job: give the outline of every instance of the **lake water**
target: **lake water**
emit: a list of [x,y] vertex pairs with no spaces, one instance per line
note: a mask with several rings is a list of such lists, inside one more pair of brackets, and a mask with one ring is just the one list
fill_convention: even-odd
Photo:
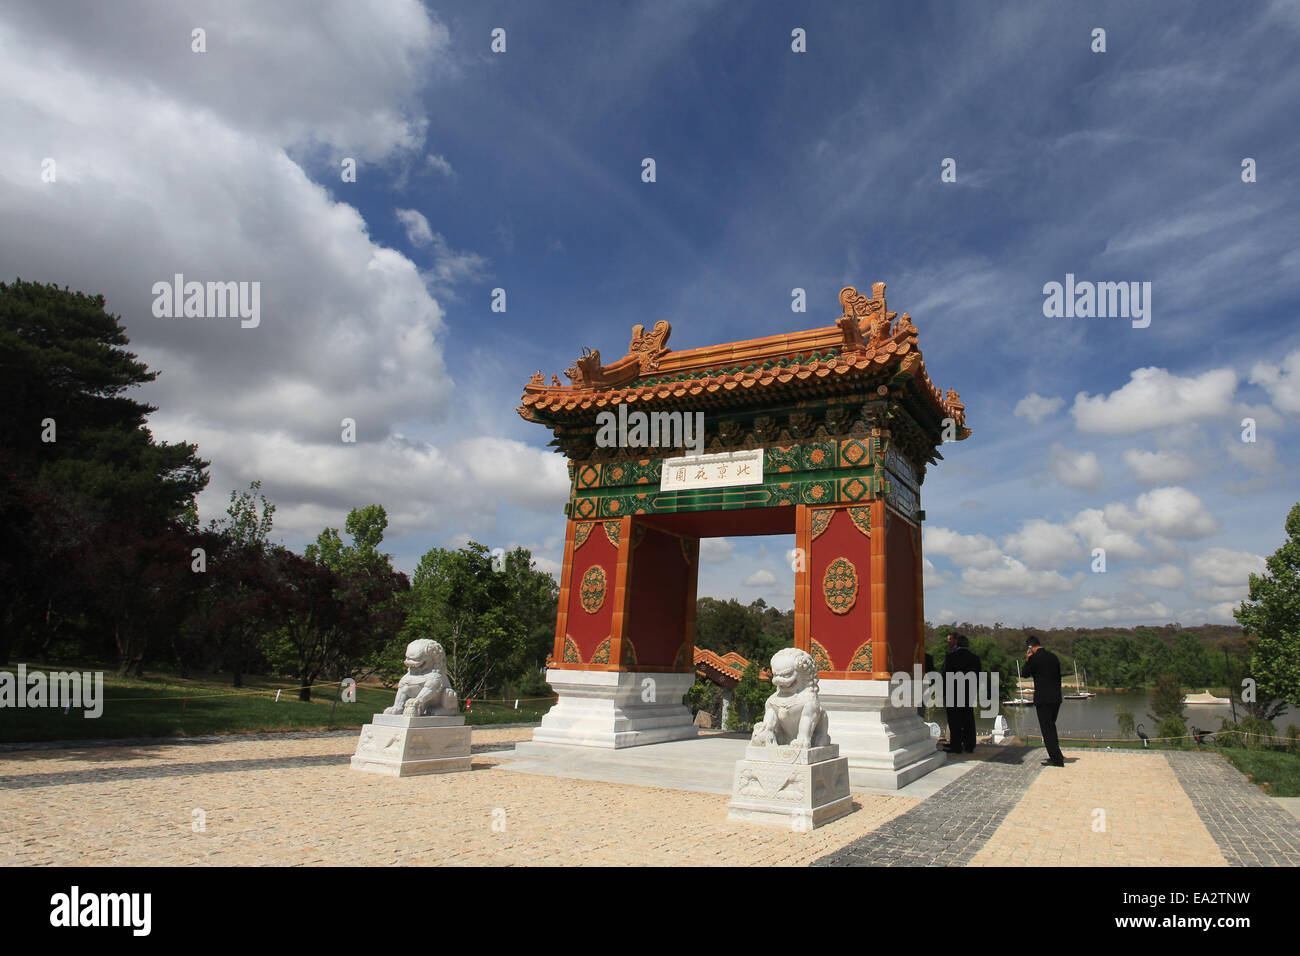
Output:
[[[1058,735],[1080,737],[1119,738],[1115,708],[1122,705],[1133,713],[1135,724],[1141,724],[1148,736],[1156,736],[1155,722],[1147,716],[1151,709],[1151,695],[1146,693],[1098,693],[1098,696],[1084,700],[1066,700],[1062,702],[1057,721]],[[1185,705],[1184,712],[1189,729],[1194,726],[1206,731],[1218,731],[1223,717],[1232,720],[1232,705]],[[1039,735],[1040,731],[1033,706],[1003,706],[1001,710],[1014,733]],[[1285,736],[1285,728],[1290,723],[1300,724],[1300,714],[1289,708],[1285,715],[1272,721],[1280,736]],[[982,734],[991,731],[995,718],[981,718],[977,710],[977,729]],[[1237,706],[1237,720],[1247,715],[1240,702]],[[1200,693],[1205,688],[1198,688],[1193,692]]]

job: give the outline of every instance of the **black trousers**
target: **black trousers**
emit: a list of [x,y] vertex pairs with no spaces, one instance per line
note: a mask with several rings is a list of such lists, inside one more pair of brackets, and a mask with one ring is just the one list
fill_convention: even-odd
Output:
[[976,745],[976,725],[973,707],[947,707],[946,712],[948,718],[949,746],[955,749],[960,749],[970,752],[974,750]]
[[1064,763],[1064,758],[1059,746],[1056,725],[1056,720],[1061,706],[1060,702],[1035,704],[1035,710],[1049,759],[1056,763]]

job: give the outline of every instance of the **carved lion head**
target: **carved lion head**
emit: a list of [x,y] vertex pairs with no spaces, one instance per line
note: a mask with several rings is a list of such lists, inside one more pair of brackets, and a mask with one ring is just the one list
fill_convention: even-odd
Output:
[[775,654],[771,661],[772,682],[779,690],[797,693],[814,683],[817,673],[817,666],[811,655],[806,651],[792,647],[782,649]]
[[404,664],[415,673],[428,673],[435,670],[440,671],[445,670],[446,662],[444,650],[438,642],[428,639],[420,639],[410,643],[406,648]]

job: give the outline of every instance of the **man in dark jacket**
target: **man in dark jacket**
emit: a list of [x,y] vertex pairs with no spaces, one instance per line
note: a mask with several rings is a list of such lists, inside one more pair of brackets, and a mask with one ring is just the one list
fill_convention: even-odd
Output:
[[[976,745],[976,728],[974,710],[978,677],[981,666],[980,659],[969,648],[969,639],[961,633],[955,632],[948,635],[949,649],[944,662],[945,701],[949,725],[949,744],[947,750],[952,753],[973,752]],[[959,675],[950,680],[948,674]]]
[[927,652],[924,655],[924,673],[921,692],[922,695],[921,700],[917,707],[918,716],[924,721],[927,715],[926,710],[924,692],[925,681],[929,674],[933,672],[934,668],[934,663],[932,655]]
[[1049,759],[1041,762],[1045,766],[1065,767],[1065,761],[1059,746],[1056,727],[1056,721],[1062,701],[1060,660],[1049,651],[1042,647],[1038,639],[1031,635],[1026,640],[1026,665],[1023,674],[1034,679],[1034,706]]

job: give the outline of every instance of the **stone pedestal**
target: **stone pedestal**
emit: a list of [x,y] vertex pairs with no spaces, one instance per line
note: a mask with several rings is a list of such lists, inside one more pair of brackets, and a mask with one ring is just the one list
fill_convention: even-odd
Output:
[[821,705],[828,713],[831,734],[848,761],[851,787],[855,790],[865,788],[899,789],[941,766],[946,760],[926,724],[917,714],[915,705],[896,707],[890,701],[890,682],[882,680],[850,680],[820,679],[819,684]]
[[471,768],[471,728],[465,725],[464,716],[415,717],[375,714],[371,723],[364,726],[351,765],[352,769],[401,777],[414,775],[466,771]]
[[841,756],[839,745],[831,744],[826,746],[803,748],[792,746],[748,746],[744,759],[737,761],[728,816],[730,821],[777,825],[805,832],[829,822],[849,812],[852,808],[848,759]]
[[[698,732],[689,709],[681,701],[696,679],[692,673],[616,672],[549,669],[546,678],[559,697],[558,703],[551,709],[534,732],[532,740],[540,744],[559,744],[615,749],[696,737]],[[528,753],[527,742],[517,746],[516,752]]]

